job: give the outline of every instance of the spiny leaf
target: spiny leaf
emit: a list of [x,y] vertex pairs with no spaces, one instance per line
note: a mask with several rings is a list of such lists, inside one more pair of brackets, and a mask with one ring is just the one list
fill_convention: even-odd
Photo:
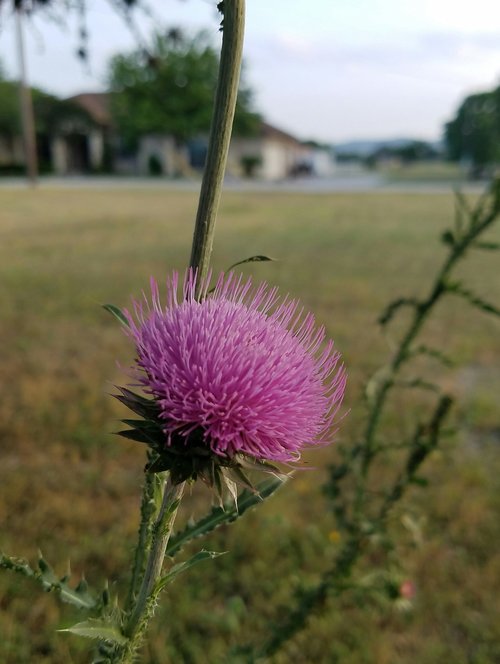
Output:
[[227,476],[227,474],[223,473],[223,482],[228,490],[234,503],[236,508],[238,507],[237,501],[238,499],[238,488],[236,483]]
[[97,607],[98,601],[86,590],[78,589],[71,589],[68,585],[60,583],[52,584],[51,590],[54,590],[59,593],[61,600],[74,606],[81,609],[91,609]]
[[273,478],[260,483],[256,488],[256,494],[246,489],[240,493],[237,499],[237,506],[231,502],[225,504],[223,508],[219,507],[215,507],[205,516],[196,522],[187,525],[184,530],[171,537],[165,553],[173,558],[187,543],[196,538],[203,536],[224,524],[234,521],[243,515],[246,511],[260,503],[270,496],[279,488],[283,485],[286,479],[282,478]]
[[463,232],[464,224],[465,219],[468,219],[471,213],[466,199],[462,192],[459,190],[455,190],[455,222],[456,236],[461,237]]
[[158,580],[154,589],[153,594],[159,593],[165,586],[169,584],[179,575],[198,563],[208,559],[214,559],[224,554],[226,552],[216,552],[205,550],[201,550],[186,561],[173,566],[169,572]]
[[397,311],[402,307],[407,306],[418,308],[420,304],[418,300],[414,298],[398,298],[389,304],[379,317],[378,319],[378,323],[383,326],[384,326],[391,321]]
[[500,250],[500,243],[492,242],[481,241],[477,241],[472,245],[473,247],[474,248],[486,250]]
[[448,230],[442,233],[441,239],[444,244],[451,247],[455,246],[456,240],[456,239],[454,235],[451,231]]
[[258,493],[249,478],[245,474],[239,466],[229,467],[225,472],[232,475],[236,483],[237,484],[241,484],[247,489],[253,493]]
[[436,384],[425,380],[420,378],[412,378],[414,379],[402,380],[396,380],[392,383],[397,387],[410,388],[418,388],[438,393],[442,392],[441,391],[440,387]]
[[[224,493],[220,468],[213,463],[212,463],[210,467],[208,481],[209,486],[213,487],[218,497],[220,506],[223,507],[223,497]],[[199,475],[202,477],[202,474]]]
[[80,594],[84,594],[88,592],[88,584],[85,578],[83,576],[74,591]]
[[444,366],[451,367],[455,365],[454,361],[441,351],[424,345],[420,345],[410,352],[411,355],[425,355],[441,362]]
[[237,462],[239,466],[248,470],[252,471],[267,472],[281,478],[286,477],[286,474],[281,471],[277,466],[267,461],[260,459],[253,459],[247,456],[243,455],[236,455]]
[[148,445],[156,445],[157,442],[153,436],[143,430],[133,429],[129,429],[116,432],[115,431],[115,435],[121,436],[130,440],[137,442],[144,443]]
[[94,608],[97,604],[97,600],[89,591],[88,583],[83,576],[78,584],[75,588],[72,588],[66,583],[67,575],[59,580],[52,568],[43,558],[40,553],[38,564],[40,571],[38,577],[47,592],[57,592],[63,601],[81,609],[89,609]]
[[149,399],[137,394],[126,388],[117,386],[122,394],[112,395],[118,400],[135,413],[144,418],[149,419],[156,417],[160,409],[156,402],[152,399]]
[[125,645],[128,640],[121,632],[118,625],[112,622],[100,619],[88,619],[88,620],[78,623],[68,628],[59,630],[61,632],[67,632],[88,638],[111,642],[120,645]]
[[123,419],[122,422],[132,428],[117,432],[116,436],[119,435],[129,439],[148,444],[153,447],[160,446],[165,442],[165,435],[158,423],[148,420],[139,420]]
[[15,572],[38,581],[46,592],[55,592],[60,596],[61,600],[74,606],[80,609],[94,609],[98,604],[97,599],[89,592],[87,583],[82,579],[76,588],[72,588],[67,584],[68,574],[58,579],[51,566],[40,556],[38,562],[38,570],[33,569],[27,561],[0,554],[0,568],[8,569]]
[[500,309],[494,305],[484,300],[468,289],[464,287],[460,281],[451,281],[446,284],[447,292],[461,296],[471,304],[486,313],[492,314],[496,316],[500,316]]
[[123,325],[130,328],[130,324],[124,313],[116,306],[112,304],[103,304],[103,308],[110,313]]
[[274,261],[278,260],[268,256],[262,255],[256,255],[237,262],[231,265],[227,270],[228,272],[236,267],[247,263],[254,262],[261,262]]
[[171,469],[171,461],[167,458],[159,456],[145,467],[148,473],[160,473]]
[[37,572],[32,568],[26,560],[18,558],[11,557],[4,554],[0,552],[0,569],[5,569],[10,570],[23,575],[29,578],[37,576]]
[[157,432],[159,431],[163,433],[160,425],[156,422],[150,420],[140,419],[142,420],[124,418],[121,422],[132,428],[141,429],[145,431]]

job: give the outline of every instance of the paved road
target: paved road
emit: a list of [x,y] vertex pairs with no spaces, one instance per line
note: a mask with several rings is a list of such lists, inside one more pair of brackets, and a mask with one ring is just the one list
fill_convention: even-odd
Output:
[[[274,182],[226,178],[225,190],[240,192],[263,192],[320,194],[361,192],[438,194],[449,193],[455,186],[449,183],[416,183],[409,182],[399,183],[389,182],[377,174],[358,174],[354,175],[341,175],[329,178],[300,178]],[[95,176],[59,177],[47,176],[41,177],[37,186],[41,189],[126,189],[139,188],[192,191],[197,192],[200,187],[200,179],[166,179],[156,178]],[[23,178],[0,178],[0,189],[26,189],[26,183]],[[461,190],[470,193],[481,193],[486,188],[484,183],[467,183],[460,186]]]

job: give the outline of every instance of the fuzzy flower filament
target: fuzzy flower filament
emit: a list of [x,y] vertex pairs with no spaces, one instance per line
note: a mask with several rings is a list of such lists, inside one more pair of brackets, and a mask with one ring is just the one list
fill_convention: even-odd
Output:
[[134,304],[134,316],[127,312],[131,334],[136,345],[136,375],[145,392],[152,395],[157,404],[166,446],[172,445],[172,436],[180,437],[188,448],[196,431],[210,453],[229,460],[240,453],[259,460],[287,462],[298,459],[304,447],[327,443],[334,418],[343,398],[346,375],[332,341],[325,342],[324,327],[316,327],[313,315],[304,313],[296,301],[278,297],[277,289],[263,284],[253,289],[251,281],[233,274],[220,276],[213,291],[208,292],[208,280],[203,284],[201,300],[195,298],[196,281],[193,272],[188,272],[183,285],[182,299],[178,299],[179,281],[176,272],[167,281],[167,301],[165,307],[161,302],[157,283],[151,279],[151,298]]

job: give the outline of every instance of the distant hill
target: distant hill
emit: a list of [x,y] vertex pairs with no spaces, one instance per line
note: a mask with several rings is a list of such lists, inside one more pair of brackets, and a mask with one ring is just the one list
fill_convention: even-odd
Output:
[[[383,148],[396,149],[403,147],[416,141],[420,141],[422,139],[408,138],[393,138],[395,139],[377,140],[356,140],[335,144],[334,147],[335,152],[338,156],[347,155],[355,155],[364,158]],[[442,146],[441,142],[437,141],[424,141],[436,149],[441,150]]]

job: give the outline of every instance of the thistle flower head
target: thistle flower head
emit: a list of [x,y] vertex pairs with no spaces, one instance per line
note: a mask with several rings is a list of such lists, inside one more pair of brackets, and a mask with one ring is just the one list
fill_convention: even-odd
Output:
[[255,288],[250,280],[234,274],[220,276],[214,289],[208,292],[208,279],[201,286],[201,296],[196,297],[196,276],[189,270],[184,281],[182,297],[178,297],[178,276],[175,272],[167,281],[166,306],[161,302],[157,283],[151,279],[151,297],[134,303],[134,315],[126,312],[130,333],[136,345],[136,376],[145,393],[153,397],[165,450],[174,447],[187,455],[191,449],[224,463],[243,456],[262,461],[288,462],[298,459],[304,447],[328,442],[334,417],[343,398],[346,376],[332,341],[324,343],[325,331],[323,327],[316,327],[313,315],[302,311],[296,301],[278,296],[277,289],[263,284]]

